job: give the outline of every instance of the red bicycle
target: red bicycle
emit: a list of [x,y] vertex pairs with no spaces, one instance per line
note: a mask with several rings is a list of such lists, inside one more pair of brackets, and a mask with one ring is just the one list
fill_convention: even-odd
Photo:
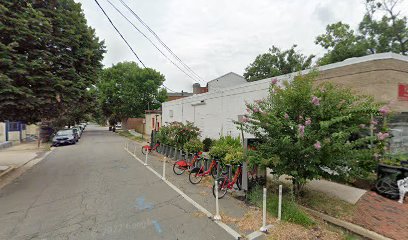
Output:
[[143,146],[142,149],[142,153],[144,156],[147,152],[150,153],[153,151],[157,151],[157,149],[160,145],[160,143],[156,143],[153,147],[151,147],[148,145]]
[[[188,162],[185,158],[183,159],[175,162],[173,166],[173,171],[176,175],[180,175],[184,173],[186,170],[189,171],[194,167],[197,162],[197,161],[201,160],[201,156],[202,152],[197,152],[199,153],[195,153],[193,158],[192,161]],[[185,157],[185,154],[183,154],[184,156]]]
[[189,181],[193,184],[197,184],[201,181],[203,177],[211,174],[214,179],[218,176],[217,175],[218,164],[220,164],[220,168],[222,174],[225,174],[226,172],[224,167],[219,162],[218,160],[214,159],[212,159],[211,163],[208,169],[205,171],[204,165],[200,166],[202,167],[196,167],[191,170],[189,176]]
[[[218,183],[218,197],[219,199],[223,198],[226,194],[229,188],[231,190],[233,189],[235,184],[236,184],[238,189],[240,190],[241,188],[242,164],[238,164],[237,166],[238,166],[237,170],[235,172],[233,179],[231,180],[226,176],[221,177],[217,179]],[[215,184],[214,182],[213,189],[213,196],[216,197],[215,190]]]

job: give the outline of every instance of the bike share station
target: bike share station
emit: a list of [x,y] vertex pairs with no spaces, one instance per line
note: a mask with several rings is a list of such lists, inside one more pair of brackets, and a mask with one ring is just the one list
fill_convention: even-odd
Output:
[[[267,232],[272,225],[266,225],[266,208],[267,190],[266,186],[267,180],[267,169],[259,166],[250,167],[247,161],[243,161],[242,166],[240,163],[234,175],[233,173],[234,167],[230,164],[226,164],[225,168],[221,168],[221,164],[219,164],[218,160],[208,158],[204,152],[202,156],[195,153],[188,153],[169,145],[161,144],[156,144],[155,137],[155,133],[152,131],[150,146],[145,146],[150,150],[146,151],[146,157],[144,165],[148,167],[148,158],[149,152],[155,150],[166,157],[163,163],[163,173],[161,177],[165,181],[165,165],[167,158],[177,161],[181,159],[186,162],[186,171],[204,173],[213,175],[215,181],[213,189],[213,193],[215,197],[216,213],[212,218],[216,221],[220,221],[221,217],[219,213],[219,206],[218,202],[225,194],[219,197],[219,189],[218,184],[220,184],[219,180],[227,178],[230,185],[228,189],[233,190],[233,189],[241,191],[245,194],[245,201],[248,192],[258,186],[263,187],[263,198],[262,221],[262,225],[259,231],[252,233],[254,236],[263,232]],[[244,152],[245,156],[248,149],[255,150],[259,140],[254,138],[244,138],[243,144]],[[278,214],[278,221],[281,221],[282,191],[282,185],[279,185],[279,191]]]

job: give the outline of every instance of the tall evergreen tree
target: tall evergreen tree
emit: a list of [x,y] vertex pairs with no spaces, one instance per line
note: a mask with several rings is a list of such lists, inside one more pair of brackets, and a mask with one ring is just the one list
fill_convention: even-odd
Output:
[[85,107],[86,102],[79,102],[86,96],[88,87],[95,83],[99,72],[102,67],[101,61],[104,53],[104,45],[95,35],[94,30],[87,26],[86,20],[79,4],[71,0],[50,1],[46,0],[34,1],[0,1],[0,121],[5,119],[29,122],[35,122],[41,120],[55,120],[68,115],[72,112],[72,105],[78,108]]

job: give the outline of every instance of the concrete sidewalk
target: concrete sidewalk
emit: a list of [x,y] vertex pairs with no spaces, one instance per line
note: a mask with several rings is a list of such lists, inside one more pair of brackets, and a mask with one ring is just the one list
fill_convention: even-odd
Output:
[[[342,200],[352,204],[356,204],[363,195],[367,192],[366,190],[338,183],[321,179],[319,180],[313,180],[306,183],[305,188],[328,194]],[[291,184],[291,177],[286,175],[282,175],[284,176],[279,177],[279,181],[286,183]],[[272,178],[272,174],[267,176]]]
[[19,144],[5,149],[0,149],[0,188],[4,186],[9,182],[16,177],[20,175],[30,167],[24,167],[33,160],[41,159],[46,153],[50,151],[50,144],[42,144],[39,148],[37,142],[33,142]]

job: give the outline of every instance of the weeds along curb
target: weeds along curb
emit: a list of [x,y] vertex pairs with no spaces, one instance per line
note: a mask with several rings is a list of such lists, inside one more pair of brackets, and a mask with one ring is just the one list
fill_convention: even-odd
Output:
[[319,212],[305,207],[303,206],[299,206],[302,208],[313,215],[318,217],[329,223],[347,230],[360,236],[375,240],[393,240],[377,233],[364,228],[354,224],[335,218]]
[[14,167],[9,167],[9,168],[0,174],[0,178],[6,175],[15,169]]

